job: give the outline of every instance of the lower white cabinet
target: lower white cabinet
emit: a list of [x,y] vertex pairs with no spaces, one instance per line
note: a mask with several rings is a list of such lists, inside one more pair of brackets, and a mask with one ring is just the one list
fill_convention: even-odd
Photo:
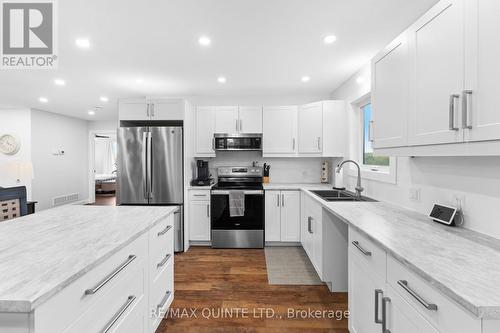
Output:
[[268,242],[274,241],[281,242],[300,242],[300,191],[290,191],[266,190],[265,197],[265,240]]
[[189,194],[189,241],[201,241],[205,242],[210,241],[211,237],[210,200],[210,190],[192,190]]
[[322,206],[314,200],[307,194],[302,194],[301,219],[301,242],[304,249],[320,278],[323,280],[323,229],[322,210]]

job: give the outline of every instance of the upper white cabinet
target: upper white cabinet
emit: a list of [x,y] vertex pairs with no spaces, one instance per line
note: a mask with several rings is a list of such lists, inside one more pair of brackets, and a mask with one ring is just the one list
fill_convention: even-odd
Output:
[[215,132],[218,133],[238,133],[239,129],[238,108],[237,106],[223,106],[219,107],[215,107],[215,121],[216,125]]
[[370,128],[370,140],[373,140],[373,144],[375,148],[404,146],[407,144],[407,121],[409,106],[409,77],[410,71],[407,35],[406,33],[398,38],[375,57],[372,61],[372,95],[371,97],[373,109],[373,123]]
[[181,99],[153,99],[143,98],[141,99],[121,99],[119,102],[119,120],[143,121],[152,120],[184,120],[185,101]]
[[291,155],[297,153],[297,116],[298,110],[297,106],[273,106],[271,107],[264,107],[263,112],[263,152],[264,156],[269,155]]
[[262,133],[262,106],[239,106],[239,133]]
[[299,153],[303,153],[320,154],[322,151],[323,137],[322,139],[323,129],[323,107],[322,102],[318,102],[305,105],[299,107],[298,114],[298,149]]
[[463,0],[442,1],[435,6],[413,25],[409,30],[411,52],[413,61],[411,77],[412,89],[412,104],[409,115],[409,136],[408,140],[410,145],[438,144],[459,142],[463,140],[463,132],[461,124],[460,103],[460,97],[464,87],[465,72],[464,53],[464,11]]
[[470,47],[468,47],[471,62],[470,71],[466,71],[466,90],[471,90],[463,95],[464,102],[467,107],[463,111],[464,117],[465,141],[500,140],[500,113],[497,106],[500,93],[500,86],[497,81],[500,74],[500,45],[497,41],[500,28],[500,2],[493,0],[466,1],[466,12],[471,13],[470,22],[471,30],[467,35],[470,39]]
[[196,107],[195,126],[195,152],[196,156],[201,157],[215,157],[215,152],[213,144],[215,128],[215,107]]
[[[495,79],[500,73],[498,62],[500,55],[500,45],[494,42],[499,28],[500,2],[491,0],[441,0],[403,34],[372,60],[373,116],[374,120],[372,138],[379,154],[414,156],[451,156],[500,155],[500,113],[496,109],[496,102],[500,89]],[[409,71],[408,102],[405,101],[406,75]]]
[[243,133],[262,133],[262,107],[240,106],[222,106],[220,107],[215,107],[216,111],[216,133],[228,133],[232,134]]

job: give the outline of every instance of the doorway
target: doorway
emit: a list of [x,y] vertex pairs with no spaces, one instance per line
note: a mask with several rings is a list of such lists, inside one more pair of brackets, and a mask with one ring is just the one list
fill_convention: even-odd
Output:
[[90,132],[90,149],[89,195],[89,203],[95,205],[105,205],[112,206],[116,205],[117,153],[117,143],[116,132],[100,131],[102,132]]

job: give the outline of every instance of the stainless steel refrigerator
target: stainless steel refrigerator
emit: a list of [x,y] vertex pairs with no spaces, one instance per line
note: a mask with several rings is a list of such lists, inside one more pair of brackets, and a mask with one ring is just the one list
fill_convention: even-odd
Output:
[[179,206],[179,210],[175,213],[174,240],[175,251],[183,251],[184,246],[183,205],[183,132],[182,127],[120,127],[117,132],[118,152],[117,175],[118,179],[117,188],[117,205],[150,205]]

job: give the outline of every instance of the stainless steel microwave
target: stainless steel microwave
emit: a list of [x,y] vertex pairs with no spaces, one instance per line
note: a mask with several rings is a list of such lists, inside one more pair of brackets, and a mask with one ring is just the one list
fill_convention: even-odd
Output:
[[262,134],[214,134],[214,149],[217,151],[262,151]]

